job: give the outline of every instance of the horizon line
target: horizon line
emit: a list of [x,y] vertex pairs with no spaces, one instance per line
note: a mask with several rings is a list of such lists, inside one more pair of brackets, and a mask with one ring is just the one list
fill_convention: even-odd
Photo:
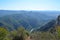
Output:
[[8,9],[0,9],[1,10],[5,10],[10,11],[8,10],[13,11],[60,11],[60,10],[18,10],[10,9],[12,10]]

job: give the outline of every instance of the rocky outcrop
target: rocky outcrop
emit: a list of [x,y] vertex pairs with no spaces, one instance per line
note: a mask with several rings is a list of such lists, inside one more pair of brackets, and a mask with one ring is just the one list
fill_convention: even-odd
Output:
[[59,15],[56,22],[57,22],[57,25],[60,25],[60,15]]

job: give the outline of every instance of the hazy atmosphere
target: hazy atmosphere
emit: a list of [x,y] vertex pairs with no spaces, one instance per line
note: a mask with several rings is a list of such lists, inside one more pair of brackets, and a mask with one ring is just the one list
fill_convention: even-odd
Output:
[[60,0],[0,0],[0,10],[60,10]]
[[60,40],[60,0],[0,0],[0,40]]

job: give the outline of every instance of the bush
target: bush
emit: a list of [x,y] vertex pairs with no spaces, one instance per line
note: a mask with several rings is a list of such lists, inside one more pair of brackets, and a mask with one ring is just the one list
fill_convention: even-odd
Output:
[[6,36],[7,36],[9,32],[4,28],[0,27],[0,40],[4,40]]

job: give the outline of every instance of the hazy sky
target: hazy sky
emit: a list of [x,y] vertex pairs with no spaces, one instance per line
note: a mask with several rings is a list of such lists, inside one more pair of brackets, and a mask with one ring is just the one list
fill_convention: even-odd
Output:
[[60,0],[0,0],[0,10],[60,10]]

